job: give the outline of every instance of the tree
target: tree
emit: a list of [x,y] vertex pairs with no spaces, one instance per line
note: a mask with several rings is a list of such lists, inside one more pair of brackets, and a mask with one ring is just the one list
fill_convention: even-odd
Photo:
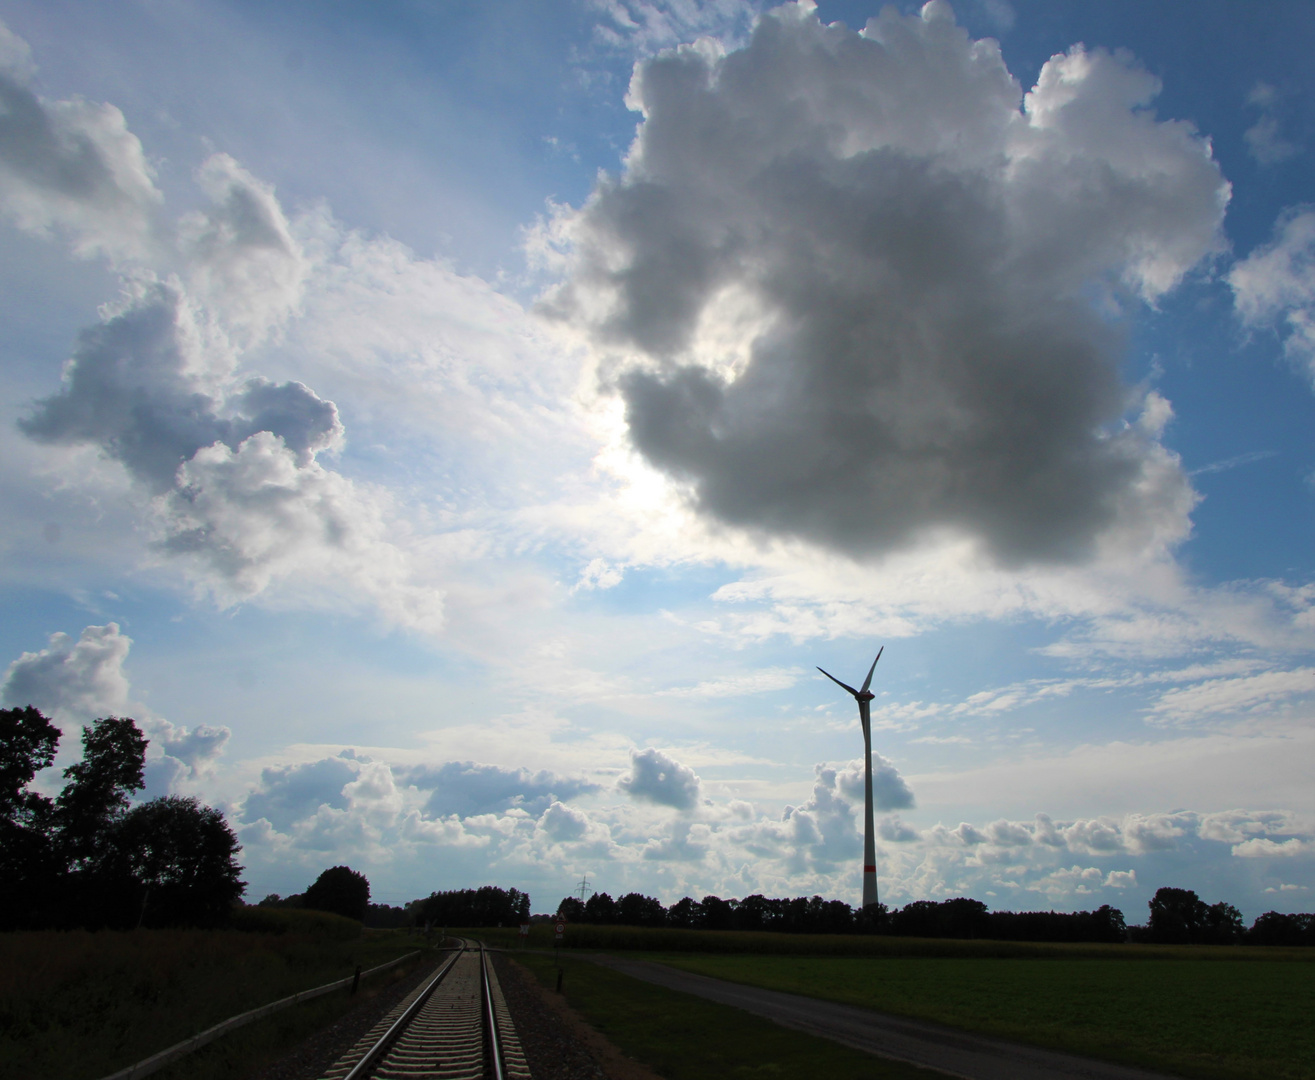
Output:
[[690,897],[686,896],[668,909],[668,922],[670,926],[683,929],[693,929],[701,926],[703,919],[702,905]]
[[972,938],[989,936],[989,915],[985,903],[969,898],[952,898],[939,903],[932,901],[914,901],[890,915],[891,931],[897,935],[924,937]]
[[0,813],[6,821],[22,815],[26,806],[45,797],[25,790],[37,773],[51,764],[60,738],[59,729],[38,710],[30,706],[0,710]]
[[54,806],[52,799],[27,789],[37,772],[51,765],[61,735],[57,727],[34,707],[0,709],[0,880],[6,884],[0,890],[0,927],[6,928],[29,922],[32,912],[48,907],[48,894],[57,878],[58,863],[51,846]]
[[1291,914],[1269,911],[1258,917],[1246,936],[1248,943],[1261,945],[1282,946],[1315,945],[1315,914]]
[[55,803],[60,846],[73,869],[81,869],[92,861],[110,828],[126,809],[131,794],[144,786],[143,775],[147,740],[132,719],[110,716],[96,721],[82,732],[83,760],[63,770],[66,783]]
[[48,835],[54,804],[48,797],[26,790],[38,771],[51,766],[60,736],[58,728],[34,707],[0,709],[0,866],[7,875],[20,872],[36,853],[35,849],[48,847]]
[[624,925],[654,927],[660,927],[666,924],[667,911],[656,898],[646,896],[633,892],[622,897],[617,901],[615,911],[616,921]]
[[558,917],[574,923],[584,922],[585,907],[579,898],[573,896],[569,896],[562,899],[556,913]]
[[755,931],[764,930],[768,921],[769,903],[762,894],[751,894],[734,904],[734,914],[733,925],[735,929]]
[[1240,911],[1234,906],[1222,901],[1208,907],[1206,911],[1202,936],[1197,940],[1212,944],[1235,944],[1241,940],[1244,930],[1244,925]]
[[411,925],[411,915],[404,907],[398,907],[385,904],[369,904],[364,924],[370,928],[384,929],[403,928]]
[[1125,941],[1127,937],[1127,931],[1125,919],[1122,911],[1107,904],[1102,906],[1093,913],[1091,918],[1096,940],[1113,943],[1120,943]]
[[1225,902],[1207,905],[1193,891],[1167,887],[1158,889],[1154,897],[1149,903],[1148,937],[1152,942],[1174,944],[1233,944],[1241,940],[1243,929],[1242,917],[1237,908]]
[[119,913],[116,923],[143,925],[213,925],[223,921],[233,902],[241,896],[246,883],[239,879],[242,869],[234,857],[241,847],[219,810],[201,805],[195,797],[165,796],[133,808],[115,822],[97,867],[105,881],[117,884],[119,897],[135,905],[136,911]]
[[707,895],[701,899],[699,906],[701,911],[703,926],[709,929],[718,930],[731,929],[733,925],[734,910],[731,902],[714,895]]
[[291,894],[285,898],[276,893],[267,894],[267,895],[255,906],[262,907],[293,908],[302,908],[304,904],[304,894]]
[[584,922],[600,925],[613,924],[616,920],[616,904],[612,897],[606,892],[597,892],[589,897],[585,905],[584,916]]
[[370,886],[365,876],[345,866],[336,866],[324,871],[305,892],[303,902],[306,908],[330,912],[363,922],[369,906]]
[[472,927],[516,925],[530,919],[530,895],[513,888],[506,890],[493,886],[484,886],[477,889],[453,890],[433,893],[427,898],[414,901],[407,906],[416,925],[432,925],[452,927]]
[[0,710],[0,883],[0,926],[132,926],[142,924],[213,923],[222,919],[244,888],[234,856],[240,847],[219,812],[192,799],[172,796],[129,809],[130,795],[142,788],[147,740],[131,718],[103,717],[82,730],[83,759],[64,770],[65,785],[55,801],[26,790],[37,771],[52,764],[60,733],[37,709],[30,707]]

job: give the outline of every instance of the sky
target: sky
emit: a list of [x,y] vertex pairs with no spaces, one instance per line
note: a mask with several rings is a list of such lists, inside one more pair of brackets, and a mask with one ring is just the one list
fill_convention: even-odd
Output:
[[900,5],[673,0],[287,2],[0,0],[0,665],[4,706],[36,704],[65,731],[58,761],[37,782],[55,792],[86,722],[132,715],[150,737],[144,799],[177,792],[222,808],[242,843],[248,900],[301,891],[328,865],[365,872],[379,903],[486,884],[521,888],[547,913],[582,880],[612,894],[861,897],[862,738],[854,703],[815,669],[857,683],[877,653],[873,729],[880,897],[889,904],[972,895],[997,910],[1121,908],[1133,924],[1161,885],[1259,913],[1315,910],[1315,193],[1309,180],[1315,141],[1315,8],[1306,3],[958,1]]

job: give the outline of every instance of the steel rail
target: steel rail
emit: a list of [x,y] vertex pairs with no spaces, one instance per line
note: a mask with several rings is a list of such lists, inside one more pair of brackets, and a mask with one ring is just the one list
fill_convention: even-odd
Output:
[[483,989],[484,1015],[488,1028],[493,1074],[493,1080],[505,1080],[501,1046],[498,1031],[498,1023],[493,1001],[489,976],[487,951],[482,940],[480,944],[481,964],[481,980]]
[[342,1080],[364,1080],[379,1058],[390,1049],[392,1045],[427,1001],[442,980],[448,973],[468,947],[463,941],[461,947],[455,950],[453,955],[410,1005],[346,1075]]

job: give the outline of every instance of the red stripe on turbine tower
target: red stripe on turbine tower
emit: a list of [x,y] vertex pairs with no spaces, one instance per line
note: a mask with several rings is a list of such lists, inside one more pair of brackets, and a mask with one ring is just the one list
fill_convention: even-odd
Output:
[[864,850],[862,893],[862,905],[864,909],[878,903],[878,896],[875,857],[870,720],[870,703],[874,696],[869,690],[875,668],[884,650],[884,645],[878,652],[860,690],[856,690],[832,676],[819,667],[819,671],[853,696],[858,704],[865,748],[865,777]]

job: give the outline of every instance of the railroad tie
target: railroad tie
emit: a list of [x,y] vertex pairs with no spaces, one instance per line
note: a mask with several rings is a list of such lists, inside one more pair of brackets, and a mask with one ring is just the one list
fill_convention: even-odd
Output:
[[[390,1035],[392,1045],[374,1063],[367,1074],[374,1080],[485,1080],[486,1074],[483,988],[481,980],[481,953],[473,948],[459,954],[448,971],[399,1034]],[[492,965],[488,965],[489,991],[506,1080],[532,1080],[525,1056]],[[362,1038],[323,1076],[322,1080],[342,1080],[370,1053],[422,992],[423,982]]]

